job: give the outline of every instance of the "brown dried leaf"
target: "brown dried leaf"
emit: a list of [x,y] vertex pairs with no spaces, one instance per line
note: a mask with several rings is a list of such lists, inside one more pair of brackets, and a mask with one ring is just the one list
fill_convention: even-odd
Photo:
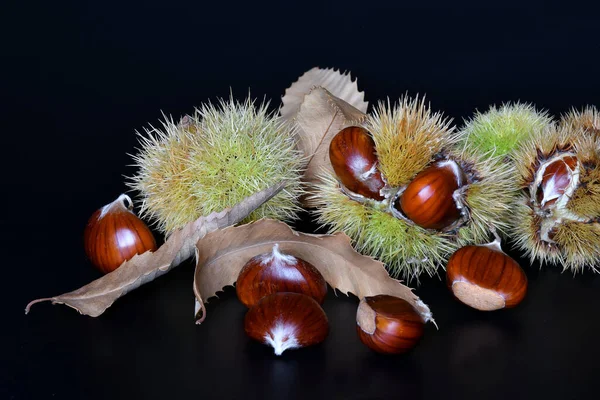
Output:
[[333,95],[323,88],[317,86],[304,99],[296,119],[299,130],[297,134],[297,146],[308,159],[302,181],[310,183],[318,182],[318,175],[328,170],[333,171],[329,159],[329,146],[333,137],[342,129],[348,126],[360,124],[365,119],[365,114]]
[[[258,254],[271,251],[274,244],[279,244],[281,252],[292,254],[309,262],[319,269],[325,279],[334,289],[346,294],[352,293],[360,298],[380,294],[387,294],[405,299],[415,307],[426,322],[433,321],[429,308],[407,287],[389,276],[382,263],[355,251],[352,247],[349,237],[340,232],[333,235],[318,235],[295,232],[285,223],[268,219],[263,219],[256,222],[236,227],[231,227],[208,234],[197,243],[197,263],[194,280],[194,291],[196,298],[196,315],[197,323],[202,322],[206,316],[202,298],[210,298],[227,286],[234,284],[243,266],[249,259]],[[200,310],[204,311],[199,315]]]
[[315,67],[305,73],[285,91],[282,101],[283,105],[280,111],[281,117],[286,120],[291,120],[296,116],[305,97],[314,87],[319,86],[325,88],[334,96],[348,103],[365,114],[369,103],[364,101],[364,92],[359,92],[357,80],[352,81],[352,79],[349,72],[343,74],[337,70],[329,68],[325,69]]
[[230,209],[208,215],[186,225],[181,229],[171,234],[162,246],[154,252],[149,251],[135,256],[112,272],[74,291],[50,298],[45,298],[32,301],[26,306],[25,313],[27,314],[33,304],[44,301],[52,301],[52,304],[64,304],[73,308],[81,313],[94,317],[99,316],[119,298],[129,292],[147,283],[164,274],[194,254],[196,242],[208,233],[239,222],[261,205],[273,197],[284,188],[285,183],[281,183],[248,197]]

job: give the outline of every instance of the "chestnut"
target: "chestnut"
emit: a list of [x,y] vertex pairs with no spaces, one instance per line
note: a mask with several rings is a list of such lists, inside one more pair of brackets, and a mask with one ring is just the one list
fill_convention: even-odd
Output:
[[395,207],[403,212],[405,216],[416,224],[426,229],[433,229],[440,230],[446,228],[459,219],[460,211],[454,198],[454,192],[461,187],[464,177],[461,169],[454,161],[448,160],[435,163],[418,174],[409,184],[396,202]]
[[285,254],[279,251],[279,245],[275,243],[271,252],[260,254],[250,259],[243,267],[236,282],[236,292],[239,300],[248,307],[255,305],[262,297],[277,292],[293,292],[305,294],[312,297],[319,303],[323,303],[327,293],[327,283],[316,267],[302,259],[289,254]]
[[132,212],[133,204],[128,195],[121,194],[116,200],[95,211],[89,219],[84,232],[84,243],[85,253],[95,267],[105,274],[114,270],[137,254],[141,254],[147,251],[155,251],[157,247],[153,234],[146,224]]
[[246,334],[251,338],[264,344],[272,346],[276,355],[281,355],[285,350],[306,347],[323,342],[329,333],[329,325],[327,317],[320,305],[311,297],[300,293],[284,292],[277,292],[264,297],[255,305],[249,309],[245,316],[244,327]]
[[455,297],[463,303],[473,308],[484,311],[488,311],[516,307],[524,298],[527,291],[527,278],[524,272],[517,262],[501,250],[499,238],[493,242],[485,245],[473,245],[460,248],[450,257],[447,266],[447,285]]
[[424,327],[423,319],[410,303],[403,299],[388,295],[377,295],[369,297],[364,297],[360,302],[356,316],[358,336],[363,343],[374,351],[385,354],[399,354],[407,352],[415,346],[423,335]]
[[541,167],[537,174],[539,182],[537,189],[537,198],[540,208],[543,210],[547,209],[556,204],[563,196],[566,192],[565,200],[568,200],[569,195],[568,191],[573,185],[577,183],[579,171],[577,158],[574,155],[566,154],[546,164]]
[[345,188],[354,193],[369,198],[381,201],[385,197],[379,192],[385,185],[382,176],[378,168],[378,161],[375,149],[375,144],[370,134],[364,128],[356,126],[352,126],[343,129],[335,135],[330,144],[329,151],[329,155],[332,167],[338,179]]

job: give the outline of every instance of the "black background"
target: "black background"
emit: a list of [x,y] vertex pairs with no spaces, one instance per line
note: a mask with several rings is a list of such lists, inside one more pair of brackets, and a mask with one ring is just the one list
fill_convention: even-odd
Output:
[[[68,292],[100,276],[85,259],[81,233],[90,214],[126,190],[123,177],[134,173],[128,153],[134,153],[137,142],[134,132],[168,114],[178,117],[205,101],[228,96],[231,89],[240,100],[251,90],[253,97],[271,99],[275,109],[285,88],[313,65],[352,71],[371,106],[376,100],[426,93],[434,109],[442,110],[459,124],[476,110],[513,99],[531,102],[555,115],[588,104],[600,105],[598,6],[541,2],[361,2],[215,2],[162,0],[139,2],[4,2],[0,11],[2,172],[1,197],[2,341],[0,398],[16,399],[175,398],[318,398],[341,399],[417,398],[597,398],[600,322],[600,277],[588,271],[575,276],[556,267],[540,268],[522,261],[530,281],[528,297],[517,309],[490,313],[476,312],[454,301],[438,278],[424,279],[416,292],[431,307],[440,330],[429,324],[422,342],[411,353],[396,358],[376,355],[361,344],[354,331],[357,298],[330,294],[324,306],[331,323],[331,335],[323,345],[273,356],[271,350],[246,338],[241,327],[244,310],[231,287],[209,304],[207,321],[199,327],[193,324],[192,262],[185,263],[167,275],[125,296],[99,318],[84,317],[64,306],[37,305],[27,317],[22,312],[28,300]],[[308,221],[296,227],[307,232],[314,228]]]

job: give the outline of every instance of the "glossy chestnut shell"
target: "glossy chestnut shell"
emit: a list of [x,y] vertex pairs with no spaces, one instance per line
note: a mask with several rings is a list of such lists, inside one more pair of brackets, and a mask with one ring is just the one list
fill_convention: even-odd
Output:
[[116,269],[124,262],[130,259],[137,254],[141,254],[147,251],[153,251],[157,249],[156,242],[152,233],[148,226],[132,212],[133,206],[130,197],[122,195],[113,202],[95,211],[89,219],[84,232],[84,243],[85,253],[95,267],[104,273],[108,273]]
[[332,140],[329,149],[329,156],[334,172],[343,186],[350,191],[368,198],[379,200],[383,200],[384,196],[380,194],[380,190],[384,188],[385,184],[378,168],[378,161],[374,142],[368,131],[361,127],[353,126],[342,129]]
[[460,211],[453,196],[454,192],[459,188],[462,182],[462,172],[456,163],[452,161],[445,161],[436,163],[417,174],[396,202],[395,207],[403,212],[405,216],[416,224],[426,229],[433,229],[440,230],[446,228],[459,219]]
[[276,355],[281,355],[285,350],[310,346],[323,342],[329,333],[329,325],[327,317],[320,305],[311,297],[300,293],[278,292],[264,297],[255,305],[249,309],[245,316],[244,325],[245,332],[251,338],[264,344],[272,346]]
[[545,166],[537,192],[537,201],[542,209],[546,209],[554,205],[565,193],[572,184],[573,177],[578,165],[578,159],[574,156],[567,155],[563,157],[559,158]]
[[466,246],[459,249],[449,259],[447,267],[447,285],[456,298],[463,303],[473,308],[484,311],[488,311],[516,307],[524,298],[527,291],[527,278],[524,272],[517,262],[500,250],[495,242],[489,245]]
[[319,304],[323,303],[327,293],[327,283],[317,268],[303,259],[287,254],[282,253],[279,249],[279,245],[275,244],[271,252],[260,254],[250,259],[243,267],[236,282],[236,292],[239,300],[248,307],[252,307],[264,296],[278,292],[293,292],[305,294],[315,299]]
[[415,346],[423,335],[424,327],[424,321],[412,305],[403,299],[388,295],[379,295],[362,298],[357,311],[357,332],[360,339],[366,346],[377,352],[387,354],[399,354],[407,352]]

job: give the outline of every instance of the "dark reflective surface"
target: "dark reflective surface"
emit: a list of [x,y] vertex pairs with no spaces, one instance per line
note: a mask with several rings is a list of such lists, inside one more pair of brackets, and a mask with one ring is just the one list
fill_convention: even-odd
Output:
[[[64,306],[36,305],[27,317],[22,312],[28,300],[68,292],[100,276],[84,257],[83,228],[92,212],[126,190],[122,176],[134,174],[128,153],[134,153],[137,143],[134,132],[161,118],[161,110],[175,118],[204,101],[233,94],[270,98],[274,107],[287,85],[312,66],[332,66],[353,72],[371,104],[389,95],[392,101],[405,93],[426,93],[434,109],[443,111],[458,122],[493,103],[512,100],[531,101],[555,114],[588,104],[600,105],[600,81],[598,73],[597,9],[572,5],[554,6],[546,2],[475,4],[460,9],[449,3],[339,3],[211,3],[184,1],[138,3],[82,2],[69,6],[50,3],[13,5],[2,11],[3,46],[2,119],[3,178],[0,215],[3,285],[0,372],[0,399],[190,398],[209,399],[382,399],[494,399],[527,398],[594,399],[598,397],[600,276],[587,272],[576,276],[523,261],[530,284],[525,302],[513,310],[482,314],[453,301],[442,280],[426,277],[415,292],[431,307],[440,330],[429,324],[421,344],[406,356],[388,357],[375,354],[360,343],[354,327],[357,298],[329,293],[324,305],[331,324],[330,336],[323,345],[273,356],[271,349],[249,340],[243,333],[244,310],[231,287],[207,305],[207,319],[201,327],[193,324],[193,265],[189,262],[119,300],[100,318],[87,318]],[[299,223],[296,228],[311,232],[315,225]]]

